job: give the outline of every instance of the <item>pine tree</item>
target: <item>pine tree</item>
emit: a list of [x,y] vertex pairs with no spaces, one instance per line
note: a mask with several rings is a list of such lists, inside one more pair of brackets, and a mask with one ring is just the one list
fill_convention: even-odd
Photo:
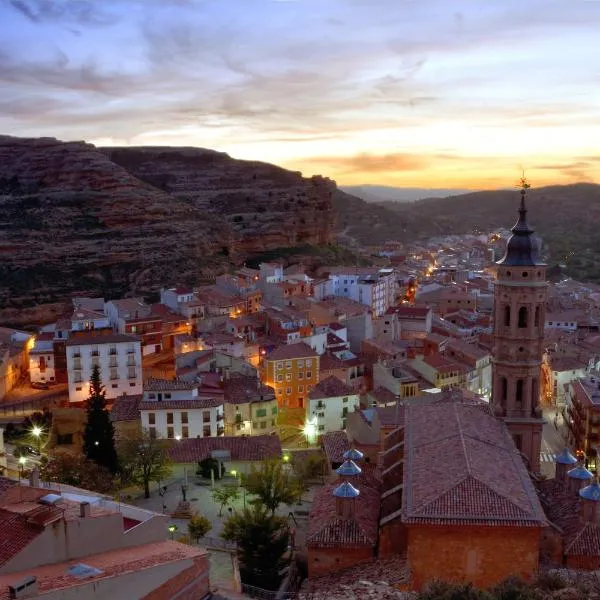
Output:
[[106,467],[112,474],[118,470],[118,462],[114,439],[114,430],[106,404],[105,392],[101,382],[99,367],[95,364],[90,381],[90,394],[87,401],[87,421],[84,434],[84,452],[87,457],[99,465]]

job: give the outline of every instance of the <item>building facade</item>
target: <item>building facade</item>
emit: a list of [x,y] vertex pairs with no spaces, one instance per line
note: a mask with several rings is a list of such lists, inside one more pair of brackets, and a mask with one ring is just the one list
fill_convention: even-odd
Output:
[[544,338],[545,311],[547,291],[546,266],[538,256],[538,242],[526,220],[527,214],[525,203],[527,185],[523,180],[518,221],[513,228],[504,257],[496,263],[496,280],[494,290],[494,319],[493,382],[491,403],[496,415],[504,421],[513,437],[517,447],[527,459],[531,471],[539,472],[543,422],[540,400],[540,385]]
[[136,395],[142,393],[142,359],[140,341],[138,337],[121,334],[99,334],[85,333],[72,336],[66,344],[68,386],[70,402],[84,402],[88,399],[90,378],[95,364],[99,367],[101,381],[105,388],[106,398],[110,400],[123,395]]
[[317,437],[327,432],[345,430],[348,412],[353,412],[360,404],[359,396],[348,386],[335,376],[330,376],[317,384],[309,394],[306,415],[306,421],[314,425]]

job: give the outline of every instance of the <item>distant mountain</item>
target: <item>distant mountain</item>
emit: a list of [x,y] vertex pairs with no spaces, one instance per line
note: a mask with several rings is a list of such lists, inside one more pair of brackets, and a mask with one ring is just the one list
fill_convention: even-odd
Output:
[[358,197],[368,202],[385,202],[389,201],[398,202],[413,202],[422,199],[436,197],[445,197],[460,194],[468,193],[470,190],[432,188],[432,189],[425,188],[397,187],[365,184],[356,186],[340,186],[341,190]]
[[[346,195],[343,202],[337,202],[334,195],[334,207],[338,214],[338,221],[346,236],[366,245],[392,239],[406,242],[443,235],[493,231],[497,228],[510,228],[516,222],[519,197],[517,189],[475,192],[442,198],[430,198],[410,203],[391,201],[379,204],[366,203],[359,198]],[[566,274],[585,281],[600,281],[600,185],[582,183],[563,186],[550,186],[529,190],[527,203],[530,223],[542,239],[553,263],[566,263]]]

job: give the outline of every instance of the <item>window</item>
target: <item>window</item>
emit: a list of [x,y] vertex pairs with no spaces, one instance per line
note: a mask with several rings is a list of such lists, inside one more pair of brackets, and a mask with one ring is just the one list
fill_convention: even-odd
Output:
[[302,360],[297,360],[296,365],[297,363],[297,368],[303,368],[304,365],[304,361]]
[[182,438],[187,439],[185,438],[189,438],[189,431],[188,426],[182,426]]
[[166,414],[167,420],[167,424],[173,424],[174,422],[174,414],[171,412],[167,412],[167,416]]
[[539,306],[535,308],[534,322],[534,326],[538,327],[540,324],[540,315],[541,311]]
[[523,383],[524,383],[522,379],[518,379],[516,383],[516,391],[515,398],[517,406],[518,407],[520,408],[523,400]]
[[501,380],[501,399],[503,403],[506,402],[507,398],[508,385],[506,377],[502,377]]
[[347,403],[348,401],[348,397],[344,397],[342,401],[343,403]]
[[165,399],[171,399],[171,393],[165,393],[165,396],[164,394]]
[[167,438],[169,439],[173,439],[174,437],[174,427],[170,426],[168,426],[167,429]]
[[531,388],[532,392],[531,394],[532,406],[532,410],[535,410],[539,400],[538,379],[534,378],[531,383]]
[[286,369],[291,369],[292,367],[292,363],[291,361],[287,361],[286,364]]
[[283,369],[283,362],[277,362],[276,365],[277,370],[279,370]]
[[287,388],[286,389],[286,395],[291,395],[292,391],[292,389],[293,388],[289,387]]
[[116,355],[117,353],[117,349],[115,345],[110,345],[109,348],[109,355]]
[[130,387],[134,387],[137,385],[134,383],[130,383],[130,385],[129,383]]
[[298,385],[298,393],[303,393],[304,391],[304,386],[300,385],[299,387]]
[[312,360],[310,359],[305,359],[305,363],[306,367],[310,367],[311,365]]
[[290,373],[286,373],[286,381],[291,381],[292,379],[292,374]]
[[298,372],[297,377],[300,381],[301,380],[304,378],[304,373],[302,372]]
[[513,438],[515,445],[519,451],[522,451],[522,435],[520,434],[517,434],[513,435]]
[[110,378],[111,380],[115,380],[119,379],[118,371],[119,370],[115,368],[111,368],[110,371]]
[[203,423],[210,423],[210,411],[203,411]]
[[274,418],[272,421],[271,419],[271,425],[273,428],[276,424],[276,423]]
[[267,425],[267,422],[265,421],[261,421],[260,425],[260,429],[266,429]]
[[311,371],[307,371],[306,374],[306,379],[311,379],[312,377],[312,373]]
[[318,427],[318,431],[324,431],[325,429],[325,425],[319,425]]
[[342,412],[342,417],[346,417],[348,413],[348,407],[343,407]]
[[204,425],[203,428],[203,437],[210,437],[211,435],[211,430],[210,425]]
[[154,439],[157,437],[156,434],[156,428],[154,427],[149,427],[149,432],[150,438]]
[[252,425],[253,429],[257,429],[258,427],[258,426],[257,422],[253,422]]
[[131,379],[135,379],[137,375],[136,374],[136,369],[134,368],[129,368],[128,371],[128,378]]
[[79,386],[75,388],[77,392],[78,391],[82,391],[82,387],[80,386]]
[[114,389],[118,388],[118,384],[116,383],[112,383],[111,386],[112,389]]
[[181,413],[181,423],[184,424],[188,424],[188,412],[186,411],[182,412]]
[[278,382],[282,382],[283,380],[283,376],[282,374],[278,374],[277,376],[277,380]]
[[99,353],[98,346],[92,346],[91,351],[91,356],[94,357],[98,357],[99,355]]
[[520,307],[518,314],[518,328],[526,328],[527,326],[527,308],[525,307]]
[[509,328],[510,324],[510,306],[506,305],[504,308],[504,326]]
[[257,409],[255,412],[256,418],[266,417],[267,415],[267,410],[263,408],[264,409]]
[[156,414],[154,413],[148,413],[148,421],[150,425],[155,425],[156,423]]

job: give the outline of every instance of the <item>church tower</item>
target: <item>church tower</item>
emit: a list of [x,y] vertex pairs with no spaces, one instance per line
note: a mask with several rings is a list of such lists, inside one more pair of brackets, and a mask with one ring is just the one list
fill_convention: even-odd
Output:
[[494,318],[493,380],[491,404],[495,414],[505,422],[515,441],[517,448],[528,458],[530,471],[540,472],[540,454],[543,424],[542,411],[539,403],[541,368],[543,348],[546,297],[547,293],[546,266],[538,257],[538,242],[527,222],[526,195],[529,185],[524,177],[521,181],[521,198],[518,221],[512,229],[504,257],[496,263],[496,277],[494,295]]

